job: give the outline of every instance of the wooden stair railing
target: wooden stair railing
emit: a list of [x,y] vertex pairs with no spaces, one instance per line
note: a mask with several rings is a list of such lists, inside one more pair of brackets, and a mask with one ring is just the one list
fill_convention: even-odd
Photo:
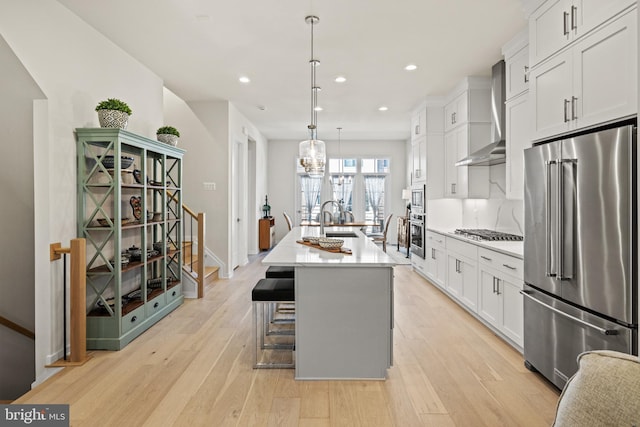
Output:
[[22,335],[31,339],[35,339],[35,333],[26,328],[19,325],[0,315],[0,324]]
[[[63,358],[47,366],[76,366],[84,364],[89,358],[86,351],[86,241],[83,237],[70,240],[70,247],[62,248],[60,243],[50,243],[50,261],[59,260],[64,253],[63,282],[63,303]],[[66,345],[66,282],[66,254],[70,254],[70,277],[69,281],[70,301],[70,358],[67,360]]]
[[[205,257],[205,213],[196,213],[183,203],[182,208],[184,213],[183,217],[186,221],[183,221],[183,231],[182,235],[186,236],[187,223],[186,219],[189,218],[189,223],[190,235],[193,241],[193,235],[194,223],[196,223],[197,241],[198,241],[197,252],[195,259],[199,262],[195,262],[196,265],[195,272],[193,266],[194,264],[194,257],[192,249],[190,252],[190,260],[185,259],[184,242],[182,250],[183,262],[183,268],[184,268],[195,274],[196,278],[192,275],[196,281],[197,285],[197,297],[200,298],[204,297],[205,275],[205,265],[204,261]],[[172,200],[175,200],[175,195],[168,191],[167,194]]]

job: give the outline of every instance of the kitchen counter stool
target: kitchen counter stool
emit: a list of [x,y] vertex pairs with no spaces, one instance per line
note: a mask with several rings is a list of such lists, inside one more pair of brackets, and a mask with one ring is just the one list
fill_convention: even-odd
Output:
[[[295,364],[294,350],[295,346],[295,323],[292,317],[286,318],[281,321],[275,314],[277,304],[294,304],[294,279],[288,278],[265,278],[259,280],[252,291],[253,311],[254,315],[253,324],[255,355],[254,368],[293,368]],[[275,329],[275,325],[280,326]]]

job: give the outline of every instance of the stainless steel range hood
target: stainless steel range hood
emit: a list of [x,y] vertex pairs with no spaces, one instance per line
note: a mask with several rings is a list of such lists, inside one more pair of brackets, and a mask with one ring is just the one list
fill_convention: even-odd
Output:
[[491,92],[491,121],[492,127],[491,134],[494,141],[455,163],[456,166],[489,166],[504,163],[506,162],[505,121],[505,96],[506,92],[505,83],[505,63],[502,59],[492,67]]

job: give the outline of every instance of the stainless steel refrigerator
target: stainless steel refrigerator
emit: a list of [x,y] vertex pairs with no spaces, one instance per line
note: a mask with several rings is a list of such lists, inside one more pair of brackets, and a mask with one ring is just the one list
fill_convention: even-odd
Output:
[[630,124],[540,144],[525,150],[525,182],[524,299],[524,356],[527,367],[537,370],[559,388],[563,388],[567,381],[578,369],[576,357],[585,350],[608,349],[637,355],[637,301],[636,146],[636,128]]

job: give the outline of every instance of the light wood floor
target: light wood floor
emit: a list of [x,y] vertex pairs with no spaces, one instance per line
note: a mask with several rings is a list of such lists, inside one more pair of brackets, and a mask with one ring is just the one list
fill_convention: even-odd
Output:
[[294,381],[293,370],[252,370],[251,310],[250,291],[265,269],[259,256],[246,267],[238,269],[233,279],[217,281],[202,300],[189,300],[181,307],[119,352],[94,352],[91,360],[84,366],[66,369],[19,399],[15,403],[69,403],[72,426],[248,426],[252,425],[295,426],[547,426],[552,424],[558,392],[539,377],[524,369],[522,356],[406,266],[396,266],[395,293],[394,367],[390,368],[387,381]]

